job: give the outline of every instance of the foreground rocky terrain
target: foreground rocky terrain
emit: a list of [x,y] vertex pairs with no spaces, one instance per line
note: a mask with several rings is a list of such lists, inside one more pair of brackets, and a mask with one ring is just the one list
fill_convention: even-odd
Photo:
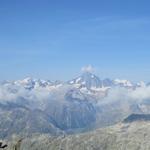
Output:
[[70,135],[66,135],[55,137],[54,137],[47,135],[35,135],[31,137],[25,138],[13,137],[9,143],[8,146],[7,150],[149,150],[150,148],[150,121],[148,120],[141,120],[131,121],[129,120],[133,116],[129,117],[128,123],[123,122],[116,125],[104,128],[99,129],[85,133],[81,134]]

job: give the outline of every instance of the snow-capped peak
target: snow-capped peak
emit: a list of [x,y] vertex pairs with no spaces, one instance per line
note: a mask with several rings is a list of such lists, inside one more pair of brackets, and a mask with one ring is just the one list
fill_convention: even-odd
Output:
[[20,80],[14,81],[14,84],[18,86],[21,86],[27,89],[30,89],[42,87],[52,86],[53,84],[51,81],[47,80],[35,79],[28,77],[22,80]]
[[63,88],[63,85],[65,88],[65,85],[73,87],[78,90],[82,93],[89,94],[96,94],[107,93],[108,90],[112,88],[117,86],[122,87],[133,89],[140,87],[149,86],[149,84],[147,85],[143,82],[142,82],[135,84],[131,82],[128,80],[122,80],[118,79],[112,80],[108,78],[102,80],[97,76],[92,73],[88,72],[84,72],[82,75],[74,79],[67,82],[62,82],[58,81],[52,82],[48,80],[34,79],[30,77],[28,77],[22,80],[18,80],[11,82],[8,81],[1,84],[10,84],[19,86],[29,90],[36,89],[34,90],[41,89],[45,89],[49,91],[58,89],[59,88]]
[[144,81],[139,81],[141,82],[137,83],[137,86],[140,87],[146,87],[146,85]]
[[89,89],[92,87],[101,87],[102,85],[101,80],[98,78],[100,77],[98,77],[93,74],[88,72],[84,72],[82,75],[68,82],[71,84],[72,84],[77,87],[85,87]]
[[129,80],[125,80],[115,79],[114,81],[115,85],[118,85],[126,87],[133,87],[133,85]]
[[14,82],[15,85],[22,86],[27,89],[31,89],[34,88],[35,83],[33,79],[29,77],[26,78],[22,80],[18,80]]

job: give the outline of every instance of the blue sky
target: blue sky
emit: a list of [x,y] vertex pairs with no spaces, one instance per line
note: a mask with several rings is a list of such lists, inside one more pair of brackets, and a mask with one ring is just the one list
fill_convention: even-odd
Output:
[[150,8],[149,10],[150,0],[128,0],[124,1],[118,0],[56,0],[1,0],[0,3],[0,80],[9,79],[20,79],[29,76],[40,78],[56,80],[56,79],[65,80],[72,78],[80,73],[80,68],[89,64],[95,67],[96,73],[98,75],[102,78],[106,77],[115,78],[126,78],[135,81],[141,80],[150,81]]

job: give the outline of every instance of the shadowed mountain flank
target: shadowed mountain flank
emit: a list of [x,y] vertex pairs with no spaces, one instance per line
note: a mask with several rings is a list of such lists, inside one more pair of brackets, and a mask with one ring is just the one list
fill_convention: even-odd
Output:
[[124,120],[123,122],[125,123],[129,123],[137,121],[150,121],[150,114],[132,114],[125,119]]

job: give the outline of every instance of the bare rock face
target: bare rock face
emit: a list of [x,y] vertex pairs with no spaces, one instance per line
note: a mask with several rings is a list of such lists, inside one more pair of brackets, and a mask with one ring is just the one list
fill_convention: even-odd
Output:
[[49,133],[53,135],[58,135],[62,131],[54,126],[52,121],[49,116],[46,115],[46,114],[39,110],[35,110],[33,111],[23,107],[7,108],[7,109],[3,107],[4,108],[0,108],[0,121],[1,119],[0,128],[0,138],[7,138],[14,134],[23,135],[27,135],[25,136],[35,133]]
[[121,123],[111,127],[103,128],[90,132],[82,134],[78,134],[74,135],[66,136],[51,137],[47,135],[34,136],[30,138],[26,138],[20,141],[20,142],[13,140],[9,143],[9,145],[8,150],[12,150],[16,145],[16,150],[149,150],[150,148],[150,122],[148,121],[135,121],[137,122],[127,123]]
[[4,149],[8,147],[9,146],[2,141],[0,141],[0,149]]
[[91,104],[87,98],[86,100],[86,97],[78,91],[74,90],[70,90],[65,94],[64,98],[65,97],[63,101],[62,102],[58,101],[50,101],[47,106],[45,110],[45,111],[55,122],[55,126],[59,128],[64,131],[76,129],[81,128],[85,128],[96,121],[96,110],[92,103]]

